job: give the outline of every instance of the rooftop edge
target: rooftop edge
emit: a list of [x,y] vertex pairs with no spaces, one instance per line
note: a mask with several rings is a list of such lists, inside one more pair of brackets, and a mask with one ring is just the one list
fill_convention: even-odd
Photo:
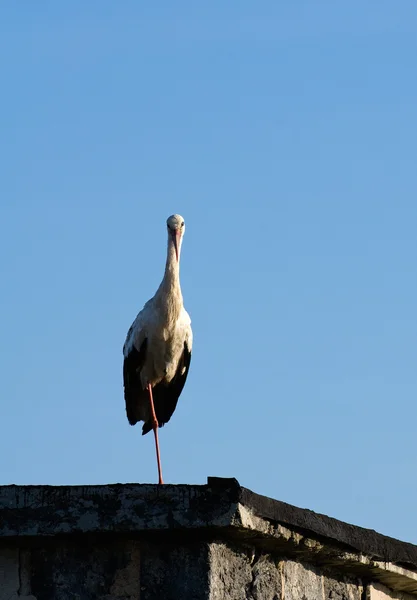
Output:
[[283,525],[323,541],[328,540],[347,549],[351,549],[377,560],[396,564],[417,570],[417,546],[407,542],[403,542],[368,529],[343,522],[336,519],[257,494],[242,486],[233,478],[208,477],[206,485],[166,484],[162,486],[151,484],[118,484],[82,486],[28,486],[14,485],[0,486],[0,538],[28,536],[50,536],[75,533],[139,533],[165,530],[209,528],[224,529],[246,529],[239,516],[239,506],[243,506],[257,517],[278,525]]

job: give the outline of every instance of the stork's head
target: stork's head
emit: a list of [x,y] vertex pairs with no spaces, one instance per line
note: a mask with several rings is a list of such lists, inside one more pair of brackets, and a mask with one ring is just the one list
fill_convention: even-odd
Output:
[[177,260],[178,262],[182,239],[185,229],[185,225],[184,221],[183,216],[176,214],[170,216],[167,220],[167,225],[168,233],[173,242],[175,250]]

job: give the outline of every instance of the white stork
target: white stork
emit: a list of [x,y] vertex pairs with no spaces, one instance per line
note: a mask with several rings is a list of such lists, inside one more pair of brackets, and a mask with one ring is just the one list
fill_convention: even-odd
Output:
[[142,435],[154,430],[159,479],[159,484],[163,484],[158,437],[158,428],[169,421],[175,409],[186,380],[190,364],[192,347],[192,337],[191,320],[183,305],[179,274],[180,255],[185,226],[183,218],[178,213],[167,218],[168,242],[167,257],[164,277],[154,297],[147,302],[129,329],[123,349],[124,359],[123,371],[125,400],[127,417],[130,424],[134,425],[139,421],[144,421]]

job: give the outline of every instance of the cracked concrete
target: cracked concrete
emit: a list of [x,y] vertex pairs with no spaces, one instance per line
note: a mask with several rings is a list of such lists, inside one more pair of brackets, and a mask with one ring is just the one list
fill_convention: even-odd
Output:
[[253,548],[247,547],[242,548],[234,544],[214,543],[209,546],[210,564],[210,576],[209,580],[210,600],[222,600],[226,598],[233,600],[281,600],[282,582],[281,572],[278,561],[268,554],[261,554]]

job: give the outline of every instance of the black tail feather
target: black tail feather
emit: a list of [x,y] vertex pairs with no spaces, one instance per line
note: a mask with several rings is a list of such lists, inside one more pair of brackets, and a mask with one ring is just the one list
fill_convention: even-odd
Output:
[[[146,421],[142,427],[142,435],[144,435],[148,433],[153,429],[153,426],[151,421]],[[158,423],[159,428],[163,427],[164,423],[159,422],[159,425]]]

